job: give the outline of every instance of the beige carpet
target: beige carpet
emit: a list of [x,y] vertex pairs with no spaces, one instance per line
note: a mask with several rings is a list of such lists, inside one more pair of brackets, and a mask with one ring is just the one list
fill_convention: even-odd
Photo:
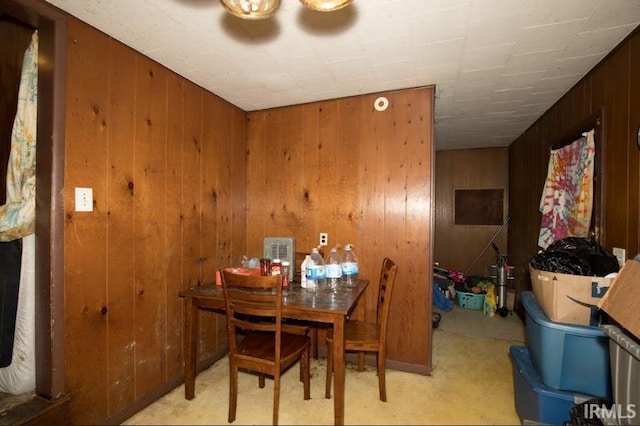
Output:
[[[509,346],[523,342],[486,337],[467,336],[446,330],[448,312],[444,313],[441,326],[433,332],[433,372],[430,377],[391,370],[387,370],[387,388],[388,402],[384,403],[379,400],[375,368],[368,366],[365,372],[358,372],[353,365],[348,365],[346,375],[345,423],[355,425],[375,424],[458,425],[500,424],[511,425],[520,423],[514,405],[512,366],[509,354]],[[129,425],[170,424],[227,424],[228,390],[228,363],[226,357],[198,375],[196,382],[196,397],[190,401],[184,400],[184,386],[180,386],[124,423]],[[312,377],[311,400],[304,402],[302,385],[299,381],[297,365],[286,373],[283,379],[281,395],[280,424],[301,424],[308,425],[333,424],[333,400],[324,399],[325,371],[326,362],[322,359],[312,362]],[[264,389],[258,389],[256,376],[240,373],[237,419],[234,424],[271,424],[272,410],[273,383],[269,380]],[[471,321],[504,321],[502,317],[482,318],[480,311],[473,311],[477,316]],[[523,327],[522,323],[513,321],[511,333],[517,336]],[[496,332],[494,336],[505,337],[504,332]]]
[[441,318],[439,329],[450,332],[467,336],[485,337],[518,342],[524,345],[525,339],[525,329],[522,322],[517,315],[510,311],[506,317],[496,314],[492,317],[488,317],[484,316],[481,310],[474,310],[462,308],[458,305],[454,305],[454,310],[447,312],[437,309],[433,310],[441,314]]

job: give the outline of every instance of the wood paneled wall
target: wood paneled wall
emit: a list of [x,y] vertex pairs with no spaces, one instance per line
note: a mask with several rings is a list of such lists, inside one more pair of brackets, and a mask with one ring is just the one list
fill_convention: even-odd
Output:
[[630,258],[640,251],[639,231],[640,227],[639,203],[640,195],[640,158],[636,138],[638,128],[640,124],[640,33],[637,29],[581,80],[509,147],[511,201],[510,210],[512,219],[509,231],[509,250],[518,268],[518,292],[531,288],[528,266],[531,256],[538,251],[537,241],[541,218],[538,208],[539,201],[547,170],[551,143],[599,108],[604,107],[603,133],[604,148],[595,154],[604,156],[603,190],[604,204],[601,244],[611,251],[613,247],[625,248]]
[[[388,358],[395,367],[426,374],[431,370],[431,332],[432,234],[433,100],[434,92],[432,87],[359,96],[249,113],[247,172],[247,255],[258,256],[262,253],[262,239],[266,236],[294,236],[297,251],[309,251],[319,243],[319,232],[328,232],[329,245],[353,243],[360,263],[360,274],[372,281],[358,315],[373,319],[378,278],[383,258],[392,257],[399,265],[392,303],[388,337]],[[380,95],[389,99],[389,109],[379,112],[374,109],[374,101]]]
[[[64,233],[65,267],[65,362],[67,389],[72,396],[72,420],[74,424],[98,423],[130,408],[137,401],[154,399],[182,380],[182,301],[177,294],[182,290],[213,279],[215,269],[242,255],[245,249],[245,129],[246,113],[85,24],[70,17],[68,24],[67,92],[64,193],[66,220]],[[199,359],[211,360],[226,353],[226,336],[222,316],[203,312]],[[93,187],[94,212],[74,212],[74,187]]]
[[[356,315],[371,318],[376,281],[384,255],[392,257],[401,265],[393,301],[389,339],[389,363],[408,371],[431,372],[431,295],[432,231],[433,91],[431,87],[385,93],[391,103],[387,112],[374,111],[375,94],[247,114],[72,17],[68,24],[66,137],[65,148],[65,376],[72,403],[72,422],[81,424],[120,420],[142,401],[150,402],[182,379],[182,300],[177,297],[178,291],[213,279],[214,269],[237,262],[243,254],[260,255],[263,236],[293,235],[301,251],[316,246],[319,232],[329,232],[330,244],[355,243],[363,276],[371,278],[372,287]],[[213,313],[202,313],[200,359],[211,361],[225,353],[224,317]],[[74,212],[74,187],[93,187],[94,212]]]
[[504,255],[508,255],[507,246],[508,226],[496,225],[455,225],[455,191],[459,189],[504,189],[503,212],[503,222],[507,219],[509,201],[508,170],[508,148],[503,148],[436,151],[435,195],[435,238],[434,259],[443,268],[464,271],[468,269],[470,275],[488,276],[490,272],[489,267],[496,264],[495,250],[489,246],[480,257],[483,250],[495,235],[496,244]]

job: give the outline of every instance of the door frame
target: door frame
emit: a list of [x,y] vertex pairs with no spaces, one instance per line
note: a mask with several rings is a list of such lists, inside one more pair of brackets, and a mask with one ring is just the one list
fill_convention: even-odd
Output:
[[64,326],[64,204],[63,194],[64,182],[64,127],[65,123],[66,15],[56,8],[40,0],[4,0],[1,11],[38,29],[39,36],[38,57],[38,118],[37,127],[36,176],[35,297],[36,394],[44,399],[55,400],[65,396]]

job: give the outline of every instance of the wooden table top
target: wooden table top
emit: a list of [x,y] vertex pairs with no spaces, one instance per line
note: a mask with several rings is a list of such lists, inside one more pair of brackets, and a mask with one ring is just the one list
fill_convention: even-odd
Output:
[[[318,288],[314,289],[302,288],[299,282],[295,282],[291,283],[290,288],[283,291],[283,310],[287,310],[291,309],[321,311],[329,313],[340,313],[346,316],[354,306],[358,299],[365,290],[369,282],[367,279],[360,279],[356,287],[340,287],[334,290],[326,288]],[[192,288],[179,293],[179,297],[204,299],[224,301],[224,295],[222,287],[213,283],[209,283],[204,285]]]

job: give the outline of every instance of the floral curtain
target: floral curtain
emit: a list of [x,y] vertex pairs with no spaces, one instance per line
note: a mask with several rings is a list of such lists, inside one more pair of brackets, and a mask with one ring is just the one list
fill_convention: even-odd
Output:
[[7,173],[7,185],[6,204],[0,207],[0,241],[9,242],[35,233],[36,149],[37,115],[38,80],[38,32],[34,31],[30,45],[24,55],[16,116],[12,132],[11,149]]

